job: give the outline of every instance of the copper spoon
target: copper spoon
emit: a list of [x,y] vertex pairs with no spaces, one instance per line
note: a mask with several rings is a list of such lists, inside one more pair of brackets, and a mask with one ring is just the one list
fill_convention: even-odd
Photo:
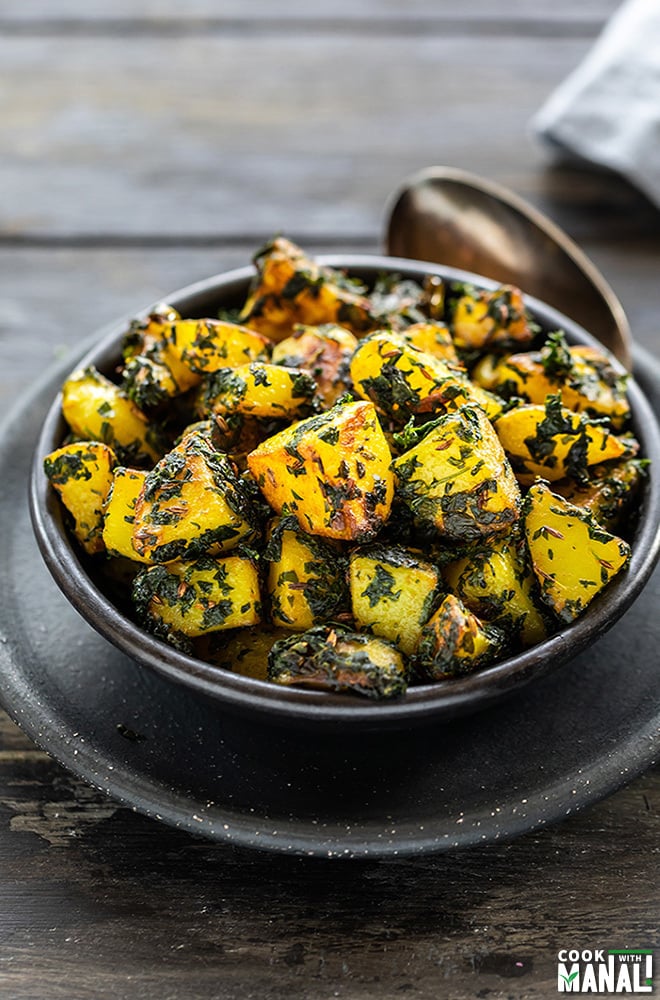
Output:
[[433,166],[410,177],[393,197],[386,231],[386,248],[389,255],[437,262],[474,272],[504,283],[510,283],[557,308],[580,324],[610,350],[628,370],[632,368],[630,327],[621,303],[594,264],[558,226],[536,209],[504,187],[457,168]]

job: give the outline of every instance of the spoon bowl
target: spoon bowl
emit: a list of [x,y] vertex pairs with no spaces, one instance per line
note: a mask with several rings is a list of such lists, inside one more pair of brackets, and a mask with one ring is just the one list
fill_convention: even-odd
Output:
[[559,309],[589,331],[629,370],[632,364],[630,327],[621,303],[596,267],[577,245],[553,222],[532,206],[502,186],[456,168],[435,166],[412,175],[394,196],[386,229],[386,251],[389,255],[439,263],[484,275],[503,283],[511,284]]

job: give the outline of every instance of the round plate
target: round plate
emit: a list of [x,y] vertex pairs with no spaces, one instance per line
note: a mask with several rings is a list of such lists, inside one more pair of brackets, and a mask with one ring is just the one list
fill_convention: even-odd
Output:
[[[169,823],[218,840],[271,849],[326,856],[378,856],[436,851],[509,837],[558,820],[615,790],[653,762],[660,730],[660,673],[657,662],[660,643],[660,569],[656,570],[641,596],[616,626],[563,669],[527,687],[501,705],[461,719],[391,734],[298,733],[224,713],[218,702],[138,666],[103,639],[77,616],[44,567],[31,531],[26,494],[31,455],[46,411],[69,366],[65,365],[38,386],[7,421],[0,438],[0,476],[4,488],[0,519],[0,697],[8,712],[31,737],[61,763],[120,802]],[[660,409],[660,365],[641,350],[637,355],[637,374],[655,409]]]

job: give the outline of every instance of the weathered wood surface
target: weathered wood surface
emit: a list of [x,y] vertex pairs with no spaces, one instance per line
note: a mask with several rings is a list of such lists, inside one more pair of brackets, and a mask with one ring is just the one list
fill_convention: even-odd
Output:
[[347,30],[363,19],[369,24],[405,24],[412,31],[420,18],[427,24],[464,24],[471,21],[494,25],[509,32],[524,31],[529,22],[545,25],[555,22],[564,33],[575,33],[577,23],[599,28],[605,20],[618,6],[618,0],[584,0],[579,4],[566,0],[558,0],[550,5],[541,5],[535,0],[509,0],[505,9],[489,0],[467,0],[457,9],[456,5],[436,0],[406,0],[405,5],[399,0],[334,0],[331,6],[310,3],[306,0],[287,0],[274,6],[270,0],[188,0],[183,4],[178,0],[115,0],[111,5],[104,0],[21,0],[20,5],[13,0],[0,0],[0,17],[7,23],[28,22],[31,32],[50,24],[67,20],[85,24],[93,31],[100,21],[104,26],[114,21],[127,21],[133,24],[147,23],[152,28],[165,19],[193,27],[198,24],[237,22],[245,24],[258,21],[259,31],[279,25],[287,27],[293,22],[299,27],[305,23],[336,24]]
[[[605,271],[629,311],[636,337],[658,354],[660,215],[626,185],[603,175],[550,168],[547,155],[526,132],[531,114],[587,50],[617,0],[493,3],[471,0],[459,8],[427,0],[338,0],[330,10],[298,0],[275,6],[265,0],[100,2],[96,0],[0,0],[0,412],[54,359],[75,353],[92,330],[210,273],[246,262],[259,241],[282,228],[314,251],[379,250],[385,199],[409,171],[437,162],[454,163],[512,185],[564,224]],[[660,772],[653,769],[614,796],[551,830],[504,845],[424,859],[343,865],[268,856],[205,843],[118,808],[52,763],[0,713],[0,998],[6,1000],[125,1000],[327,998],[540,998],[556,996],[555,952],[564,945],[653,947],[657,939]]]

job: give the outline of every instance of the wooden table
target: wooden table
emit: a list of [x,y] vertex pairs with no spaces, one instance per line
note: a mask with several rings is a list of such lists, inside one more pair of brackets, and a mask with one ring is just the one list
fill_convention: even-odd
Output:
[[[408,173],[436,162],[458,165],[503,182],[550,214],[584,246],[620,294],[638,341],[660,354],[660,214],[630,187],[610,176],[555,166],[528,132],[529,118],[590,47],[617,0],[465,2],[458,7],[429,0],[338,0],[328,9],[293,0],[274,6],[263,0],[160,0],[113,0],[0,0],[0,144],[3,156],[0,195],[0,401],[4,410],[57,357],[75,358],[78,342],[93,329],[197,278],[247,261],[254,248],[281,230],[312,251],[379,250],[385,200]],[[117,807],[55,764],[0,715],[0,996],[9,1000],[148,1000],[305,997],[539,998],[555,996],[557,948],[602,945],[649,947],[657,941],[659,773],[652,770],[590,810],[512,843],[427,858],[343,864],[268,855],[207,843]]]

